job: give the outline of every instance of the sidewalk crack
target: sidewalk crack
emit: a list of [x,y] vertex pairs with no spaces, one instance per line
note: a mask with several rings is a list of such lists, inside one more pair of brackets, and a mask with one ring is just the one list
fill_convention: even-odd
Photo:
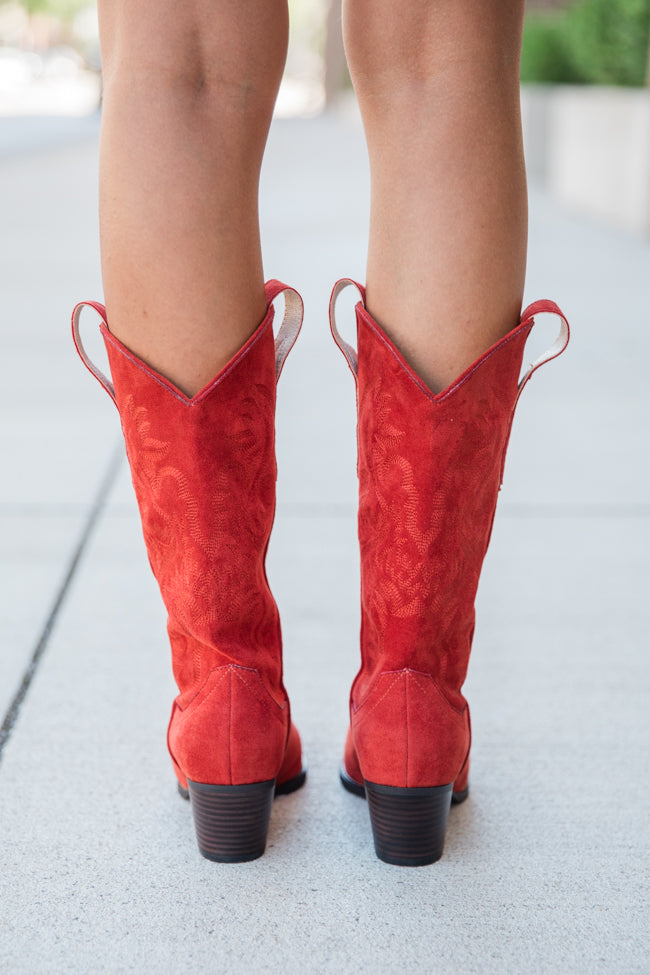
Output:
[[0,762],[18,720],[21,710],[48,644],[53,629],[79,564],[105,506],[107,499],[114,484],[124,456],[122,440],[113,451],[104,474],[65,575],[56,595],[27,667],[24,672],[16,693],[10,704],[0,728]]

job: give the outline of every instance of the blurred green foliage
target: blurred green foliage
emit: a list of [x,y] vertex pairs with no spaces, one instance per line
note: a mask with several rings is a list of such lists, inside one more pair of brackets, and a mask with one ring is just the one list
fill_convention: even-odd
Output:
[[526,20],[523,38],[521,69],[521,81],[529,82],[577,83],[584,80],[577,72],[573,64],[566,28],[566,17],[561,14],[531,14]]
[[532,14],[526,20],[522,53],[521,81],[636,86],[644,86],[648,81],[648,63],[650,32],[650,0],[580,0],[562,13]]
[[72,20],[79,11],[89,6],[89,0],[19,0],[20,4],[30,15],[35,14],[47,14],[57,19],[65,22]]

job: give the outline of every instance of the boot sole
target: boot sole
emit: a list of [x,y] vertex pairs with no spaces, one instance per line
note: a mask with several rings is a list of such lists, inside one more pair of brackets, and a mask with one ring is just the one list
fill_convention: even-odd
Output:
[[235,786],[204,784],[188,780],[188,789],[178,786],[179,792],[184,799],[190,799],[199,851],[203,857],[214,862],[230,863],[247,862],[261,857],[265,851],[268,833],[271,807],[274,796],[288,794],[300,788],[305,783],[306,775],[304,769],[298,776],[278,785],[274,779],[261,782]]
[[438,861],[443,853],[447,820],[451,803],[458,804],[468,797],[468,789],[454,793],[452,784],[435,787],[413,788],[392,787],[364,780],[363,786],[350,777],[343,767],[340,773],[342,783],[349,792],[367,799],[376,854],[383,861],[390,864],[404,866],[424,866]]

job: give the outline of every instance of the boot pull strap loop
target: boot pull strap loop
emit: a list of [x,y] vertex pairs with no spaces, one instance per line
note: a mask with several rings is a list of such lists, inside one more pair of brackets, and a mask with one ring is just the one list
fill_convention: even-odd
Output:
[[570,336],[570,329],[567,319],[556,303],[550,300],[539,300],[528,306],[522,314],[521,319],[522,323],[530,321],[538,314],[553,314],[560,318],[560,331],[555,341],[550,348],[535,360],[524,373],[519,383],[515,407],[524,388],[535,371],[544,364],[560,355],[566,349]]
[[92,362],[83,344],[80,332],[80,320],[81,314],[85,307],[91,307],[98,313],[104,326],[108,329],[105,306],[98,302],[90,301],[82,301],[77,304],[73,310],[72,317],[72,330],[73,340],[77,351],[86,368],[91,372],[104,388],[115,404],[116,399],[114,386],[110,379]]
[[331,295],[329,308],[330,326],[334,340],[345,357],[356,382],[358,369],[358,357],[356,349],[341,337],[336,321],[336,303],[341,292],[347,287],[352,286],[358,290],[362,302],[365,306],[365,288],[353,279],[345,278],[339,280],[335,285]]
[[270,280],[265,287],[267,303],[270,306],[281,293],[284,298],[284,315],[283,320],[275,339],[276,382],[279,378],[286,359],[294,344],[302,327],[304,308],[302,298],[296,290],[276,280]]

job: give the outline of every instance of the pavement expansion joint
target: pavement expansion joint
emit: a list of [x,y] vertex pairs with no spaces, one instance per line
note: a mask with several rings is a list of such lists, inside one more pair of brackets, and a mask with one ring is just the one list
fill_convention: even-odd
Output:
[[110,492],[116,481],[124,456],[123,446],[121,440],[111,453],[110,458],[65,574],[25,671],[0,727],[0,762],[17,722],[24,702],[49,642],[50,636],[82,557],[104,509]]

